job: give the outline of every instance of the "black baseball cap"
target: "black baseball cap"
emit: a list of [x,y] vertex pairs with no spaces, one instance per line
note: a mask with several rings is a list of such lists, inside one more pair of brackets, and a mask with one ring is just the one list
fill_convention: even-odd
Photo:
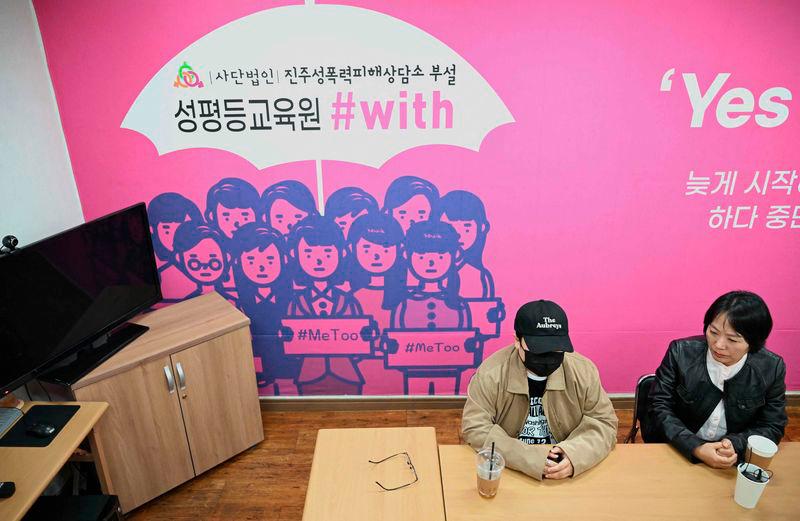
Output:
[[568,321],[564,310],[555,302],[544,300],[539,300],[526,303],[517,311],[514,323],[514,327],[517,337],[525,340],[526,345],[531,352],[539,354],[555,351],[573,352],[574,349],[568,334]]

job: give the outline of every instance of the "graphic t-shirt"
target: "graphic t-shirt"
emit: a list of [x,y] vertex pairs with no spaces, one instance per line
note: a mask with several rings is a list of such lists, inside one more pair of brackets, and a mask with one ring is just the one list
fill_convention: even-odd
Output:
[[528,381],[530,400],[529,414],[522,429],[519,434],[518,439],[524,443],[532,445],[537,444],[555,444],[556,442],[549,428],[547,419],[545,415],[542,403],[542,398],[545,391],[547,378],[536,376],[528,373]]

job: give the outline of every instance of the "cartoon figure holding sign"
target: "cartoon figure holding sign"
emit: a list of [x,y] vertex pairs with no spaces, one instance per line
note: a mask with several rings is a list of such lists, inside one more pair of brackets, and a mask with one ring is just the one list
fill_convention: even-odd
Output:
[[366,313],[373,315],[382,330],[391,324],[391,311],[395,309],[405,297],[405,275],[406,271],[402,247],[404,237],[400,225],[392,218],[385,214],[371,214],[360,218],[353,224],[348,244],[352,256],[349,269],[350,275],[349,279],[354,295]]
[[435,329],[440,328],[469,328],[471,323],[468,308],[459,294],[459,280],[455,262],[459,244],[457,232],[448,224],[436,221],[428,221],[411,225],[406,238],[406,254],[408,265],[414,277],[420,281],[419,287],[410,288],[405,300],[393,311],[392,322],[394,327]]
[[[304,287],[296,291],[288,309],[288,317],[351,317],[363,315],[361,306],[355,298],[337,287],[344,280],[346,251],[344,238],[340,229],[333,220],[319,216],[310,216],[295,225],[289,238],[290,254],[296,265],[296,282]],[[364,380],[350,356],[336,356],[335,347],[320,343],[320,356],[304,356],[298,381],[298,386],[301,394],[360,394]],[[300,335],[303,331],[294,333]]]
[[410,394],[458,394],[461,371],[475,366],[479,353],[476,330],[472,329],[469,308],[458,294],[459,282],[455,262],[458,245],[458,235],[451,225],[437,221],[427,221],[410,226],[406,237],[405,252],[410,271],[420,282],[418,287],[410,288],[405,299],[394,311],[392,317],[393,328],[384,332],[382,344],[387,346],[387,368],[396,367],[405,371],[405,393]]
[[285,315],[291,295],[291,278],[286,267],[287,260],[285,243],[281,236],[273,230],[251,222],[234,232],[234,241],[238,248],[233,259],[233,268],[239,296],[239,307],[250,317],[253,349],[256,360],[258,384],[260,388],[271,385],[274,395],[298,394],[294,381],[299,376],[300,360],[296,357],[286,356],[280,336],[281,318]]
[[[367,315],[372,315],[381,332],[390,326],[392,310],[396,308],[405,295],[405,281],[406,269],[402,251],[403,233],[399,224],[391,217],[385,214],[370,214],[359,218],[352,224],[348,243],[351,255],[350,272],[350,283],[355,296]],[[359,362],[358,366],[366,378],[364,394],[399,394],[403,388],[403,375],[398,370],[384,369],[384,361],[380,358],[367,358]]]
[[[456,265],[459,275],[460,288],[459,293],[469,307],[473,326],[478,329],[483,340],[500,337],[500,324],[505,317],[505,307],[500,298],[496,298],[493,277],[484,264],[483,256],[487,235],[490,227],[482,201],[470,191],[455,190],[446,194],[440,199],[435,211],[440,220],[453,226],[459,237],[459,247],[456,257]],[[465,388],[475,370],[469,369],[462,374],[461,388]]]

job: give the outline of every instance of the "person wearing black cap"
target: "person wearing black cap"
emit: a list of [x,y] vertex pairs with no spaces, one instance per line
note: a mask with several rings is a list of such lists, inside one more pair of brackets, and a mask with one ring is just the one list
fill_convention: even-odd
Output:
[[554,302],[540,300],[524,304],[516,313],[514,344],[500,350],[483,362],[469,384],[467,398],[462,417],[462,438],[476,450],[492,445],[504,455],[508,467],[521,471],[537,479],[561,479],[578,475],[602,461],[615,446],[618,421],[611,403],[601,385],[598,370],[591,361],[575,352],[568,333],[568,321],[563,309]]

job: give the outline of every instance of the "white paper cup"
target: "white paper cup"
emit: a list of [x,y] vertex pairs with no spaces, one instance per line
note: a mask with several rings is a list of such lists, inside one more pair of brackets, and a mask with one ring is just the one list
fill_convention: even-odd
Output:
[[[737,466],[737,478],[735,488],[734,499],[736,503],[743,507],[750,509],[754,508],[758,502],[766,486],[770,482],[770,477],[767,472],[757,466],[752,464],[743,463]],[[764,481],[758,482],[752,480],[744,476],[744,471],[752,472],[756,472],[761,469]]]
[[772,441],[764,436],[756,435],[750,435],[747,440],[747,446],[744,461],[752,463],[764,469],[768,469],[774,456],[778,450],[778,446]]

